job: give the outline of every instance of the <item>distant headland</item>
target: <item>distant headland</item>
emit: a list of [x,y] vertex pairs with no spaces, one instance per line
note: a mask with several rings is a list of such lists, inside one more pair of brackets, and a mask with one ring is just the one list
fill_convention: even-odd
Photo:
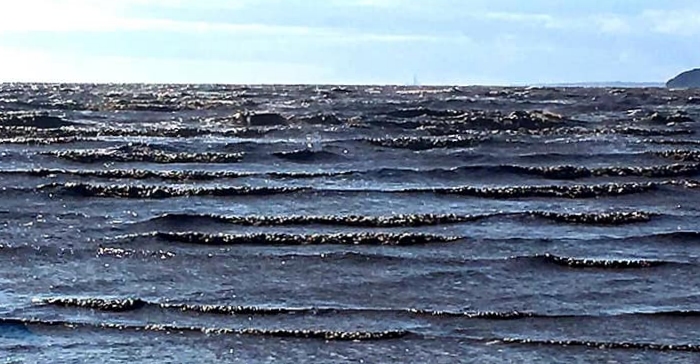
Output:
[[671,88],[700,88],[700,68],[696,68],[682,73],[673,78],[666,83],[666,87]]

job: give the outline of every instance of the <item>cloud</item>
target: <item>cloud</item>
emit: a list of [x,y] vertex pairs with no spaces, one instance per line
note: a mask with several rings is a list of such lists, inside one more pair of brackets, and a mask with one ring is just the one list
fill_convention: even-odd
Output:
[[700,9],[690,8],[687,9],[655,10],[643,10],[637,13],[630,12],[626,14],[592,14],[572,16],[531,13],[503,12],[491,12],[479,14],[473,14],[473,18],[486,19],[494,21],[515,23],[540,27],[547,29],[572,30],[590,33],[614,34],[621,35],[635,33],[652,33],[676,36],[691,36],[700,35]]
[[545,30],[565,30],[592,33],[615,34],[625,34],[630,32],[632,28],[628,19],[622,16],[609,14],[594,14],[575,16],[556,15],[539,13],[497,12],[471,14],[473,18],[484,19],[491,21],[514,23],[521,25],[539,27]]
[[650,28],[654,32],[662,34],[677,36],[689,36],[700,35],[700,11],[693,9],[688,9],[684,10],[647,10],[642,13],[641,18]]
[[486,12],[488,13],[475,14],[472,16],[479,18],[494,21],[511,22],[540,25],[551,28],[560,26],[560,22],[554,16],[547,14],[526,13],[508,12]]
[[629,34],[633,29],[628,19],[620,16],[603,14],[590,17],[591,22],[589,24],[593,24],[594,29],[602,33],[611,34]]
[[[193,34],[215,33],[231,35],[281,37],[303,37],[342,42],[432,42],[449,41],[450,37],[442,37],[424,34],[398,34],[378,32],[366,32],[338,27],[325,27],[284,25],[265,23],[231,23],[215,21],[180,20],[162,18],[145,18],[132,15],[129,9],[136,4],[143,5],[172,6],[185,6],[185,1],[170,2],[163,0],[125,0],[121,2],[106,2],[91,0],[26,0],[0,5],[0,33],[63,32],[91,32],[95,33],[128,31],[133,32],[142,32],[146,31],[159,32]],[[203,2],[195,6],[224,6],[222,0],[213,2]],[[465,36],[455,36],[454,40],[461,41],[467,40]],[[246,0],[237,0],[236,4],[241,5]]]
[[[229,9],[234,9],[243,7],[250,4],[254,4],[256,0],[201,0],[197,1],[189,0],[120,0],[119,3],[128,6],[152,6],[166,8],[185,8],[189,9],[198,8]],[[104,0],[82,0],[85,1],[90,1],[102,3]]]
[[336,5],[347,6],[371,7],[386,8],[391,8],[400,7],[406,4],[400,0],[337,0],[334,2]]
[[322,82],[332,72],[323,65],[281,61],[267,62],[263,61],[249,62],[201,59],[183,59],[146,57],[94,56],[5,47],[0,47],[0,57],[3,61],[3,66],[0,70],[0,81],[7,82],[75,82],[128,83],[143,82],[154,83],[301,83],[313,81]]

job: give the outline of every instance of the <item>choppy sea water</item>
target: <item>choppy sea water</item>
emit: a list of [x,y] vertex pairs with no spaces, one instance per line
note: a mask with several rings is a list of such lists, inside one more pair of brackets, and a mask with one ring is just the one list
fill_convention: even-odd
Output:
[[699,189],[700,159],[700,92],[657,89],[353,87],[310,86],[56,85],[3,84],[0,89],[0,357],[9,362],[234,362],[251,363],[664,362],[700,361]]

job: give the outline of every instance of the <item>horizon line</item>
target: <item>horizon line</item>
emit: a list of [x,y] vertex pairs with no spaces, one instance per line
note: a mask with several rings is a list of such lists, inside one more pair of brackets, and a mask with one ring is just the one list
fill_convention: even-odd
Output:
[[608,86],[633,87],[655,87],[666,88],[666,82],[652,81],[596,81],[574,82],[528,83],[496,84],[481,83],[467,84],[459,84],[437,83],[433,84],[389,83],[382,84],[378,83],[280,83],[270,83],[266,82],[256,83],[214,82],[106,82],[102,81],[98,82],[84,81],[0,81],[1,85],[15,84],[36,85],[136,85],[186,85],[190,86],[205,85],[250,86],[337,86],[398,87],[604,87]]

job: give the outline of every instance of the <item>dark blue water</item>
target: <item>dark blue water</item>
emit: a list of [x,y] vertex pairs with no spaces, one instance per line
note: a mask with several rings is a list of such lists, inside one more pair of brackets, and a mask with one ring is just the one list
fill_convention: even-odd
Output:
[[700,141],[697,136],[700,107],[689,102],[698,92],[656,89],[446,88],[274,86],[38,85],[4,84],[0,89],[0,356],[9,362],[192,362],[297,363],[480,362],[698,362],[700,349],[699,203]]

